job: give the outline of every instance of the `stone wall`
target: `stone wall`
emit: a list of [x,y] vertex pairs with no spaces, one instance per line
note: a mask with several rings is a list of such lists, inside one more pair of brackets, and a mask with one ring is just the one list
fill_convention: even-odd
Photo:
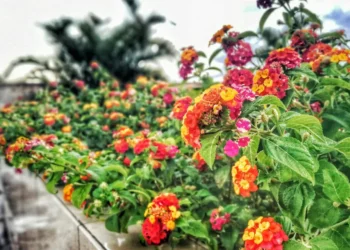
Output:
[[28,97],[32,96],[36,92],[44,87],[44,84],[0,84],[0,107],[7,103],[8,103],[12,102],[16,100],[20,97]]

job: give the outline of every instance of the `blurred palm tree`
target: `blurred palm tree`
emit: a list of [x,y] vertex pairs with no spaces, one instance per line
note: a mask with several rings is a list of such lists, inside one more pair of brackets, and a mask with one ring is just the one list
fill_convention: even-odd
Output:
[[[143,18],[139,13],[139,5],[137,0],[124,0],[131,14],[131,19],[126,21],[119,26],[112,29],[105,29],[108,20],[103,20],[92,13],[84,20],[80,21],[69,18],[63,18],[47,23],[40,25],[48,35],[52,44],[57,48],[56,60],[55,67],[50,69],[67,80],[72,79],[83,79],[93,87],[97,87],[98,83],[94,81],[91,70],[89,66],[92,61],[96,61],[124,84],[129,81],[133,81],[138,75],[146,75],[158,78],[164,78],[163,74],[159,70],[155,70],[144,65],[161,57],[169,57],[175,55],[175,50],[170,42],[166,40],[152,37],[153,25],[165,22],[165,18],[161,15],[153,14]],[[21,58],[13,63],[12,67],[5,72],[8,76],[13,67],[28,62],[33,64],[33,57],[27,57],[28,61]],[[47,60],[45,63],[45,70],[49,68]],[[41,68],[44,64],[40,64]]]

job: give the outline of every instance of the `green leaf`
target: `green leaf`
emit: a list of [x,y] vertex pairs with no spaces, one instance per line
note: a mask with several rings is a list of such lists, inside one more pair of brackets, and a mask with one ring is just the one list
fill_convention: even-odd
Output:
[[234,247],[238,239],[239,233],[239,231],[231,226],[227,228],[220,234],[220,237],[222,244],[226,250],[230,250],[234,249]]
[[80,208],[82,204],[85,200],[90,195],[91,187],[92,189],[92,184],[90,183],[88,184],[77,187],[75,187],[72,196],[72,203],[75,207]]
[[301,188],[301,183],[295,183],[293,184],[289,182],[290,183],[283,183],[280,187],[278,197],[279,195],[279,202],[282,207],[288,212],[290,212],[293,217],[297,217],[301,211],[303,206],[303,196]]
[[56,185],[61,178],[63,173],[61,172],[58,172],[54,173],[51,177],[49,181],[46,185],[46,188],[48,192],[53,194],[57,193],[56,186]]
[[283,244],[283,250],[311,250],[305,246],[301,243],[297,241],[293,240],[289,240]]
[[289,128],[294,129],[299,131],[301,130],[305,130],[310,133],[313,137],[319,141],[324,142],[322,127],[319,121],[316,117],[309,115],[296,115],[298,116],[293,116],[280,122],[285,122],[287,128]]
[[345,203],[346,200],[350,198],[350,185],[349,181],[346,176],[339,171],[338,170],[334,171],[328,170],[330,169],[327,169],[323,170],[323,182],[324,180],[323,189],[324,194],[333,201],[341,203]]
[[226,166],[222,166],[215,171],[215,173],[214,177],[216,185],[220,188],[222,188],[228,179],[229,177],[231,166],[227,165]]
[[350,225],[343,225],[343,226],[331,229],[322,235],[323,236],[325,236],[330,239],[337,245],[340,250],[350,250]]
[[260,141],[260,137],[257,135],[255,135],[250,138],[251,139],[247,147],[243,148],[243,155],[245,155],[249,160],[252,165],[255,165],[257,153],[259,147]]
[[270,157],[283,166],[289,168],[296,173],[301,177],[311,181],[314,185],[315,181],[314,172],[315,164],[313,159],[307,148],[299,141],[293,138],[283,137],[270,137],[263,140],[264,150],[266,155]]
[[305,68],[293,68],[295,69],[288,70],[287,75],[295,76],[299,76],[303,75],[316,82],[317,84],[319,81],[316,75],[311,69]]
[[125,177],[127,177],[129,170],[127,169],[123,166],[119,164],[114,163],[110,165],[107,165],[109,166],[102,168],[107,172],[114,171],[119,173],[123,175]]
[[105,222],[105,226],[107,229],[108,230],[114,232],[120,232],[121,230],[119,215],[120,214],[115,214],[108,217]]
[[239,209],[241,208],[236,204],[229,204],[231,205],[227,205],[226,208],[225,206],[223,210],[224,212],[232,214],[233,213]]
[[265,95],[267,96],[260,97],[256,99],[255,104],[258,105],[274,105],[283,109],[286,110],[286,108],[282,101],[278,98],[276,96],[270,95]]
[[218,54],[222,51],[224,50],[221,48],[217,49],[211,54],[211,55],[208,62],[209,66],[210,66],[212,62]]
[[206,68],[203,72],[206,71],[212,70],[217,71],[222,74],[223,73],[221,69],[220,68],[211,66],[211,67]]
[[206,54],[202,51],[197,51],[198,56],[206,58]]
[[109,188],[113,190],[121,190],[126,188],[127,184],[125,181],[117,181],[119,180],[115,181],[109,185]]
[[269,166],[269,167],[274,165],[274,163],[273,159],[272,159],[266,155],[264,151],[260,151],[257,156],[257,159],[259,163],[265,166]]
[[209,238],[208,231],[204,224],[200,221],[194,220],[190,220],[187,224],[189,225],[179,226],[177,223],[177,227],[178,227],[185,233],[194,237],[204,239],[208,241],[210,240]]
[[268,8],[262,16],[260,20],[259,25],[260,32],[262,32],[264,28],[264,26],[266,22],[269,17],[277,8],[270,8],[269,10]]
[[222,131],[218,131],[218,132],[202,136],[201,141],[202,146],[199,152],[200,152],[200,154],[203,158],[211,170],[215,161],[216,156],[217,144]]
[[350,137],[348,138],[346,138],[337,143],[335,147],[334,148],[341,153],[348,159],[350,159]]
[[258,36],[255,32],[251,31],[247,31],[243,32],[238,35],[238,39],[243,39],[249,37],[256,37]]
[[311,224],[318,228],[325,228],[333,225],[337,223],[340,217],[340,213],[339,209],[334,207],[332,201],[322,198],[317,200],[316,200],[312,206],[310,208],[308,215],[309,220]]
[[92,166],[85,170],[88,174],[92,175],[91,176],[91,180],[92,179],[98,182],[99,183],[103,182],[106,178],[106,173],[105,169],[99,166]]
[[350,90],[350,83],[338,78],[321,78],[320,82],[321,82],[322,85],[333,86],[334,86]]
[[143,216],[139,215],[134,215],[130,216],[130,217],[127,223],[127,227],[137,224],[141,222],[143,222],[144,218]]
[[314,238],[310,241],[312,248],[312,250],[337,250],[339,249],[337,246],[331,239],[324,236],[319,236]]
[[316,14],[309,10],[305,8],[300,8],[300,11],[303,13],[307,15],[311,22],[313,22],[318,23],[321,27],[322,29],[323,24],[322,26],[322,21],[320,19]]
[[126,191],[121,191],[118,193],[121,198],[126,201],[133,205],[135,207],[137,207],[137,202],[135,198],[130,192]]

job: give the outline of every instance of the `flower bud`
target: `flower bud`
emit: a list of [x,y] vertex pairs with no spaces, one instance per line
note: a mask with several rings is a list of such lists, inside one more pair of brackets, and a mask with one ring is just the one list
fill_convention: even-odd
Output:
[[278,111],[276,109],[272,109],[272,113],[274,117],[278,120],[279,120],[280,116]]
[[310,82],[309,81],[309,77],[308,77],[304,75],[301,77],[301,81],[304,83]]
[[96,199],[95,201],[94,199],[94,205],[97,209],[98,208],[102,206],[102,204],[101,200]]
[[336,208],[338,208],[341,204],[338,202],[333,202],[333,206]]
[[330,103],[329,100],[326,100],[324,103],[324,107],[328,107]]
[[310,136],[310,133],[306,132],[305,131],[302,135],[302,141],[306,141]]
[[106,182],[102,182],[99,187],[102,189],[107,189],[108,188],[108,184]]
[[264,113],[261,114],[261,119],[263,123],[267,123],[269,120],[268,116]]
[[120,197],[118,193],[114,191],[112,192],[112,196],[113,196],[115,200],[119,200]]

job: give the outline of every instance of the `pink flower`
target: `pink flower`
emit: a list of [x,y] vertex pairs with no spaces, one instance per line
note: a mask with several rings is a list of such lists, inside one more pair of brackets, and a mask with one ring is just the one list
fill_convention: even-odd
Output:
[[231,157],[235,157],[239,152],[239,147],[237,143],[238,142],[231,141],[233,140],[228,140],[226,143],[225,147],[224,148],[224,152],[227,156]]
[[81,80],[76,80],[75,82],[75,86],[79,89],[83,89],[85,86],[85,82]]
[[250,138],[248,137],[241,137],[243,138],[239,138],[238,141],[238,146],[242,148],[243,147],[249,146],[248,145],[250,141]]
[[180,68],[179,72],[180,76],[184,79],[187,79],[188,75],[190,75],[192,73],[193,67],[190,65],[182,65]]
[[22,174],[23,172],[24,171],[20,168],[15,168],[15,173],[18,174]]
[[49,83],[49,86],[53,88],[56,88],[58,86],[58,82],[54,81],[53,81]]
[[63,183],[67,183],[67,182],[69,178],[67,175],[67,173],[64,173],[61,178],[61,179]]
[[317,101],[318,102],[315,102],[310,105],[313,112],[318,113],[320,113],[322,108],[321,107],[321,103]]
[[174,100],[173,95],[169,92],[167,93],[163,96],[163,100],[165,104],[170,105]]
[[174,158],[179,151],[177,146],[176,145],[172,145],[168,147],[168,157],[170,158]]
[[219,209],[214,209],[211,214],[210,218],[210,222],[212,226],[212,229],[217,231],[221,231],[222,230],[224,225],[230,222],[230,214],[228,213],[226,213],[222,216],[220,216],[220,212]]
[[238,131],[238,132],[243,133],[244,133],[250,130],[251,128],[251,124],[250,120],[249,120],[245,118],[242,118],[238,119],[236,123],[236,127]]

